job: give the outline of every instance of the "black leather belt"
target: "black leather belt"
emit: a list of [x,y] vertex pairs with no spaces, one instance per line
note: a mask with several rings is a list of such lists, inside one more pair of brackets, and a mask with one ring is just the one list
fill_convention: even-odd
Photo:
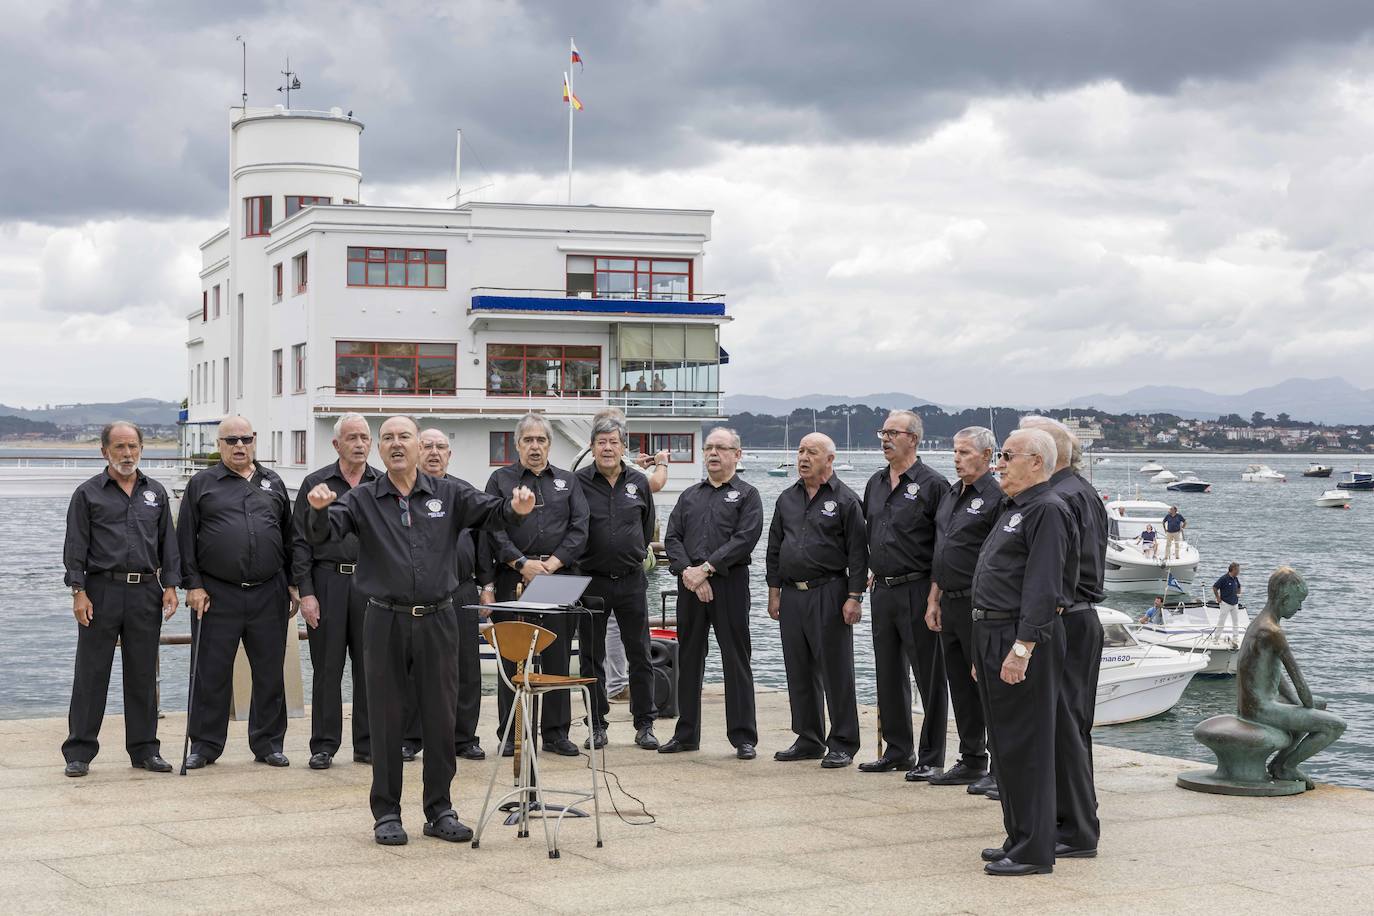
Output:
[[876,584],[882,585],[889,588],[899,585],[923,579],[928,578],[928,574],[916,573],[910,573],[902,575],[886,577],[882,576],[875,576],[874,580]]
[[985,621],[1014,620],[1019,619],[1019,612],[998,611],[975,608],[971,612],[971,619],[974,621],[987,620]]
[[802,581],[786,581],[783,583],[784,587],[789,587],[799,590],[808,590],[817,588],[840,579],[840,575],[830,575],[810,580]]
[[323,562],[317,562],[315,566],[329,569],[343,575],[354,575],[356,571],[356,563],[337,563],[325,561]]
[[1086,602],[1080,602],[1064,608],[1059,612],[1062,614],[1068,614],[1077,613],[1093,609],[1093,604]]
[[953,599],[962,598],[969,596],[972,590],[968,589],[946,590],[942,589],[941,593],[941,597],[945,597]]
[[453,608],[453,603],[452,599],[446,599],[436,604],[424,605],[401,605],[384,602],[371,597],[368,604],[400,614],[406,614],[416,617],[421,617],[441,611]]
[[147,572],[100,571],[93,574],[122,584],[137,585],[157,581],[157,573]]
[[638,566],[630,571],[618,574],[613,574],[589,570],[579,570],[580,574],[597,578],[601,578],[616,581],[630,578],[643,572],[642,566]]
[[217,576],[209,575],[208,577],[229,585],[233,585],[245,590],[267,584],[273,581],[272,579],[253,582],[239,582],[223,579]]

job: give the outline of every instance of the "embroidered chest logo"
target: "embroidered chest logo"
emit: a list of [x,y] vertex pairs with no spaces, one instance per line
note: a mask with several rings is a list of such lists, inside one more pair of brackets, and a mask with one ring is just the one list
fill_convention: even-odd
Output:
[[260,486],[263,491],[268,491],[272,490],[271,481],[265,478],[260,481]]
[[1022,521],[1022,515],[1019,513],[1014,513],[1003,528],[1004,532],[1013,533]]
[[837,504],[834,500],[827,500],[822,506],[822,514],[828,517],[835,517]]
[[565,480],[556,478],[553,482],[554,488],[557,491],[563,491],[567,489],[567,483]]
[[907,484],[904,497],[909,500],[914,500],[918,498],[919,492],[919,484],[914,482]]
[[426,501],[425,506],[429,511],[429,518],[442,518],[447,514],[443,511],[443,504],[441,500],[436,498],[432,498]]
[[142,494],[146,506],[155,508],[157,505],[157,498],[155,493],[150,490],[145,490]]
[[631,498],[637,498],[638,488],[636,484],[632,483],[627,483],[625,487],[626,494]]
[[725,494],[724,501],[732,503],[736,502],[740,499],[740,495],[739,491],[731,489]]
[[981,513],[981,509],[984,504],[984,500],[980,497],[975,497],[967,508],[966,511],[970,514],[977,515]]

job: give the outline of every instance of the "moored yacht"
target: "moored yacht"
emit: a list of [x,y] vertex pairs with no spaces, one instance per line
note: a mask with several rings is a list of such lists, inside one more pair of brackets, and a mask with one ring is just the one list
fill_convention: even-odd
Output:
[[1242,482],[1286,482],[1286,476],[1275,471],[1265,464],[1250,464],[1241,475]]
[[1104,638],[1098,679],[1094,725],[1109,725],[1141,720],[1164,713],[1175,706],[1193,677],[1207,666],[1209,659],[1204,651],[1180,651],[1157,645],[1142,645],[1131,632],[1133,620],[1122,612],[1099,606],[1096,611],[1103,626]]
[[1235,675],[1236,655],[1250,619],[1244,605],[1240,605],[1238,629],[1232,629],[1229,619],[1225,633],[1218,633],[1219,606],[1215,601],[1204,602],[1197,599],[1165,605],[1165,623],[1149,623],[1141,625],[1135,634],[1138,641],[1144,644],[1189,651],[1205,651],[1210,659],[1200,673],[1211,675]]
[[1211,491],[1211,484],[1198,478],[1196,474],[1186,470],[1181,477],[1165,486],[1167,490],[1177,492],[1196,492],[1205,493]]
[[1162,469],[1150,478],[1150,483],[1160,483],[1167,484],[1175,481],[1179,479],[1175,473],[1167,469]]
[[1140,473],[1154,474],[1164,470],[1163,466],[1153,459],[1147,459],[1145,463],[1138,469]]
[[[1195,578],[1200,560],[1198,549],[1185,540],[1178,547],[1178,557],[1166,558],[1166,546],[1162,522],[1170,507],[1166,503],[1148,500],[1113,500],[1105,504],[1110,525],[1105,567],[1105,587],[1112,591],[1128,591],[1158,594],[1165,593],[1171,574],[1179,585],[1190,583]],[[1146,525],[1154,525],[1158,536],[1153,550],[1136,540],[1144,532]]]
[[1363,491],[1374,490],[1374,473],[1357,471],[1348,471],[1336,485],[1341,490],[1356,490]]
[[1329,478],[1333,471],[1333,467],[1324,465],[1317,463],[1312,463],[1303,473],[1303,477],[1314,478]]
[[1314,498],[1313,502],[1317,507],[1332,508],[1349,508],[1350,504],[1350,498],[1345,490],[1338,489],[1324,491],[1320,496]]

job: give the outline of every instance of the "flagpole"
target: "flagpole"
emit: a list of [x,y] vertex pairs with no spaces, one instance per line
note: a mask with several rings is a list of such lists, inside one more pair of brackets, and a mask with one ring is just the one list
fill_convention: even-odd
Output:
[[575,97],[571,61],[575,48],[575,40],[570,36],[569,69],[565,75],[569,93],[568,108],[569,121],[568,128],[568,204],[571,205],[572,197],[573,165],[573,121],[576,106],[573,101]]

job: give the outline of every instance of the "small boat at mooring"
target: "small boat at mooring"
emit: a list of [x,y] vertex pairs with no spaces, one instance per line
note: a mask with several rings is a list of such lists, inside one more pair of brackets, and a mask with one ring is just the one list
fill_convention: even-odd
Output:
[[1336,485],[1339,489],[1365,491],[1374,490],[1374,473],[1357,471],[1348,471]]
[[1320,496],[1314,498],[1313,502],[1315,506],[1326,508],[1349,508],[1350,499],[1345,490],[1337,489],[1324,491]]
[[1312,478],[1329,478],[1333,471],[1333,467],[1322,465],[1318,463],[1311,463],[1308,467],[1302,474],[1303,477]]
[[1181,478],[1167,484],[1166,489],[1175,492],[1193,492],[1206,493],[1211,491],[1211,484],[1198,478],[1195,473],[1186,471]]

